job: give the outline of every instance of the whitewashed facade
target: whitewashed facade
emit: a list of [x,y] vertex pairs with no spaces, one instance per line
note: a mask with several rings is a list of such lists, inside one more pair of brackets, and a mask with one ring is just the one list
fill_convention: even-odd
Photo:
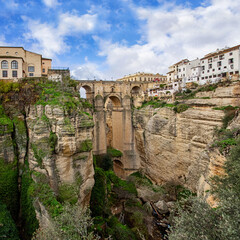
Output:
[[201,83],[213,83],[218,81],[222,78],[228,78],[232,80],[233,76],[239,75],[240,67],[240,45],[234,47],[222,49],[212,53],[205,55],[205,57],[201,59],[201,65],[202,69],[201,74]]
[[206,84],[215,83],[225,78],[226,79],[235,80],[239,79],[240,63],[240,45],[229,48],[218,49],[214,52],[210,53],[206,55],[200,59],[198,58],[194,60],[190,61],[188,59],[184,59],[175,64],[171,65],[167,74],[167,83],[164,89],[158,88],[153,89],[149,90],[149,96],[162,96],[163,94],[176,92],[181,90],[185,90],[188,84],[195,83],[202,85]]

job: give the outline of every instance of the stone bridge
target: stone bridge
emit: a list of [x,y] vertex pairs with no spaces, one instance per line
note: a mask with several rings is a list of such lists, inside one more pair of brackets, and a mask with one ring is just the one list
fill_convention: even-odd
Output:
[[123,178],[139,168],[139,163],[136,156],[134,141],[134,132],[132,124],[132,106],[138,107],[145,98],[144,93],[147,89],[152,87],[153,83],[149,82],[128,82],[106,81],[97,81],[95,80],[91,81],[79,81],[78,90],[82,87],[86,90],[86,97],[89,102],[93,104],[95,110],[93,115],[95,124],[94,131],[94,144],[93,154],[98,155],[105,154],[107,151],[107,147],[111,147],[119,150],[123,153],[122,157],[114,160],[114,169],[118,176],[123,177]]

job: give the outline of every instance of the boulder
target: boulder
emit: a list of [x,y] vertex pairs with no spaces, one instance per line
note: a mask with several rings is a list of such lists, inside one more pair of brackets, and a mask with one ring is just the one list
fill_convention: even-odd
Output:
[[165,214],[165,213],[169,212],[168,206],[167,205],[165,201],[164,200],[160,200],[156,203],[155,204],[155,205],[158,209],[161,214]]

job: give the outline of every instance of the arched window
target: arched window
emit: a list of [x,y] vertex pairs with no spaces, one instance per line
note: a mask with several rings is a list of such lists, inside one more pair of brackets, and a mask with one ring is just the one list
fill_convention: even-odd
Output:
[[18,62],[15,60],[14,59],[11,63],[11,68],[14,69],[18,69]]
[[5,60],[4,59],[1,63],[1,68],[4,69],[8,69],[8,62]]

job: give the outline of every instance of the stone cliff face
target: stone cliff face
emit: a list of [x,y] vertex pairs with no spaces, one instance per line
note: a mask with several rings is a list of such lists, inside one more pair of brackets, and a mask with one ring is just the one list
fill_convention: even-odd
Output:
[[[38,228],[38,224],[41,226],[48,224],[50,218],[61,212],[61,204],[68,202],[72,204],[78,203],[82,207],[89,205],[92,188],[94,184],[94,175],[92,151],[93,137],[93,129],[94,123],[91,114],[91,106],[80,99],[79,94],[69,83],[59,83],[43,80],[39,80],[39,82],[26,82],[16,83],[17,91],[12,91],[14,83],[3,83],[0,87],[0,134],[0,198],[2,203],[6,204],[12,215],[24,230],[22,234],[24,239],[30,239],[33,232]],[[37,96],[35,100],[31,95]],[[29,102],[25,99],[30,99]]]
[[91,188],[93,187],[94,181],[93,175],[94,175],[92,155],[91,153],[92,147],[93,120],[89,118],[89,116],[83,113],[72,116],[67,115],[61,107],[48,105],[44,106],[40,105],[37,106],[31,106],[27,118],[27,122],[29,134],[29,165],[30,169],[40,172],[47,176],[49,178],[51,187],[56,191],[64,184],[74,184],[78,179],[80,184],[79,189],[78,199],[81,205],[84,206],[88,204],[90,199]]
[[199,93],[196,97],[208,97],[211,95],[212,99],[195,99],[185,100],[186,103],[192,107],[181,113],[176,113],[170,108],[163,108],[153,109],[149,107],[139,110],[135,109],[133,115],[133,119],[135,131],[135,143],[140,160],[142,169],[155,183],[162,184],[171,182],[177,184],[181,184],[196,192],[202,193],[204,188],[209,188],[202,182],[206,182],[208,178],[216,173],[222,173],[221,167],[224,161],[224,157],[218,152],[209,150],[214,138],[214,135],[217,128],[220,129],[222,125],[222,120],[225,114],[222,110],[214,110],[213,107],[230,105],[239,106],[239,100],[240,92],[239,83],[232,86],[219,88],[215,92]]
[[152,116],[145,112],[136,110],[134,114],[134,122],[136,130],[135,135],[137,148],[141,162],[141,166],[149,177],[155,182],[159,184],[170,182],[186,185],[190,189],[195,190],[198,179],[198,173],[201,169],[191,171],[192,165],[197,162],[200,156],[207,146],[213,139],[214,130],[222,125],[221,120],[224,114],[219,111],[192,109],[191,108],[184,112],[179,114],[174,113],[171,108],[161,108],[152,113]]

